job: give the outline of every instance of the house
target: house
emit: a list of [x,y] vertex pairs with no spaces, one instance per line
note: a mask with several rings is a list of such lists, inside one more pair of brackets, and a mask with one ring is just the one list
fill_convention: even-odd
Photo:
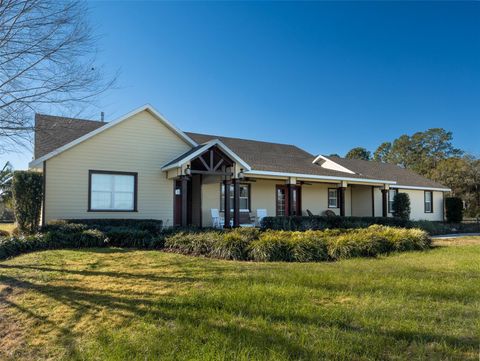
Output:
[[444,193],[450,190],[446,187],[395,165],[371,161],[354,160],[321,155],[315,156],[293,145],[281,144],[195,133],[183,132],[149,105],[145,105],[114,121],[109,123],[36,114],[36,123],[34,160],[29,164],[30,168],[43,172],[45,188],[42,222],[58,219],[89,218],[119,218],[162,219],[165,225],[212,225],[212,209],[218,209],[224,216],[226,224],[251,223],[258,209],[266,210],[267,215],[291,215],[322,214],[329,209],[339,216],[391,216],[391,207],[394,195],[398,192],[408,193],[411,201],[411,218],[441,221],[444,216]]

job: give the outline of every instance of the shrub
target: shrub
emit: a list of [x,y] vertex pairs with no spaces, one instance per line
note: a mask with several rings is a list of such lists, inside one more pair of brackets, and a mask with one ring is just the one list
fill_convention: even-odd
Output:
[[293,256],[292,252],[293,248],[293,242],[291,238],[291,232],[281,231],[266,231],[260,235],[259,239],[253,241],[250,248],[250,254],[253,260],[258,261],[293,261]]
[[463,218],[463,202],[461,198],[455,197],[449,197],[445,199],[446,212],[446,216],[447,222],[452,223],[458,223],[462,222]]
[[329,259],[326,240],[328,237],[333,235],[328,232],[304,231],[306,232],[295,232],[291,234],[292,240],[292,257],[295,262],[311,262],[326,261]]
[[409,220],[410,216],[411,209],[410,208],[410,199],[408,194],[406,193],[398,193],[394,196],[393,205],[392,203],[393,216],[405,220]]
[[162,231],[162,220],[142,219],[70,219],[68,220],[59,220],[51,221],[42,229],[46,231],[53,229],[58,229],[67,230],[86,229],[90,228],[102,230],[107,230],[113,227],[121,227],[125,229],[127,228],[149,232],[153,235],[159,235]]
[[1,230],[0,228],[0,238],[5,237],[11,236],[9,235],[11,234],[7,231],[5,230]]
[[43,193],[43,177],[41,173],[30,171],[16,171],[13,176],[12,187],[14,214],[20,232],[24,233],[33,234],[38,230],[40,221]]
[[311,230],[338,229],[344,229],[365,228],[371,225],[375,224],[398,227],[405,227],[409,226],[409,221],[403,219],[390,217],[386,218],[382,217],[340,217],[318,216],[281,216],[279,217],[265,217],[262,221],[262,229],[298,231]]

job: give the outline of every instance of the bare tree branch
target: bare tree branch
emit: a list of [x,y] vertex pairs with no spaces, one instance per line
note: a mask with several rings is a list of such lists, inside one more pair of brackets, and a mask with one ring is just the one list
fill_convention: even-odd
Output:
[[32,114],[46,105],[53,105],[58,111],[75,109],[77,113],[84,107],[92,104],[96,97],[111,87],[117,76],[105,80],[103,69],[95,64],[95,40],[87,21],[87,10],[84,2],[69,0],[62,2],[55,0],[40,0],[4,1],[0,0],[0,153],[17,148],[23,148],[29,144],[34,127]]

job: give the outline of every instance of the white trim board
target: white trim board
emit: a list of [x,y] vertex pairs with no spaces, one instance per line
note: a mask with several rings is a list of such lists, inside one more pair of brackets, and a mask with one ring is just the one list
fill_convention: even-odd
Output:
[[41,157],[34,160],[29,163],[29,168],[39,168],[43,162],[65,151],[106,130],[143,111],[148,111],[155,117],[187,143],[192,146],[197,146],[198,144],[170,122],[152,106],[148,104],[136,109],[113,121],[107,123],[103,126],[80,137],[64,145]]
[[[230,149],[222,142],[218,139],[212,139],[196,151],[181,159],[175,163],[167,166],[165,165],[161,167],[161,171],[167,171],[176,168],[181,167],[181,165],[186,163],[195,158],[203,153],[211,147],[216,145],[217,146],[234,160],[245,168],[246,171],[251,170],[251,167],[235,153]],[[167,162],[167,164],[171,162]]]
[[411,186],[407,186],[395,184],[396,185],[392,185],[391,188],[413,190],[423,190],[434,191],[449,192],[452,190],[449,188],[441,188],[429,187]]
[[271,176],[290,177],[312,179],[325,180],[348,181],[352,181],[365,183],[386,184],[393,185],[397,183],[394,181],[384,180],[368,179],[347,177],[327,176],[313,175],[309,174],[289,173],[284,172],[264,171],[252,170],[245,172],[245,175],[260,175]]
[[[322,155],[318,155],[313,161],[312,164],[317,164],[323,168],[338,171],[345,172],[350,174],[354,174],[356,173],[338,163],[333,161],[326,157]],[[319,164],[318,163],[319,160],[323,160],[323,162]]]

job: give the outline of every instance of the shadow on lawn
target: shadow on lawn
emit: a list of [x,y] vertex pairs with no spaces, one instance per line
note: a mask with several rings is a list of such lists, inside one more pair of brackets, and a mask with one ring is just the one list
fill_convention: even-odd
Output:
[[[106,308],[110,314],[119,316],[124,319],[138,319],[144,317],[157,320],[171,321],[191,327],[202,324],[212,331],[221,333],[234,346],[240,339],[259,350],[263,350],[267,347],[279,350],[296,359],[315,359],[322,355],[322,350],[310,350],[295,343],[295,338],[285,336],[285,332],[278,331],[274,328],[245,327],[245,322],[231,322],[240,316],[252,322],[256,319],[268,319],[269,323],[283,325],[293,323],[293,327],[302,327],[306,325],[321,328],[329,327],[348,332],[373,334],[396,340],[404,340],[408,342],[428,342],[445,343],[456,348],[477,348],[477,343],[474,338],[464,337],[455,337],[441,334],[373,328],[374,326],[360,326],[349,313],[342,317],[333,317],[328,313],[312,308],[315,312],[284,312],[280,309],[270,309],[269,304],[259,307],[234,301],[228,302],[212,293],[196,298],[190,295],[183,297],[170,297],[168,293],[164,295],[126,290],[109,290],[50,284],[45,283],[45,274],[56,272],[61,274],[94,277],[111,277],[119,279],[154,282],[150,287],[160,287],[168,291],[177,290],[179,285],[185,290],[189,290],[199,283],[213,287],[221,279],[225,285],[239,280],[229,275],[233,268],[214,262],[197,263],[199,261],[185,262],[178,261],[179,271],[170,276],[106,271],[61,269],[28,265],[10,265],[0,264],[0,269],[12,270],[19,269],[32,270],[34,279],[38,279],[39,283],[34,282],[30,273],[28,280],[0,274],[0,283],[12,289],[35,292],[65,305],[73,310],[73,314],[63,326],[56,325],[46,316],[40,315],[10,300],[9,294],[0,293],[0,302],[16,309],[31,318],[48,325],[62,334],[62,343],[74,356],[78,352],[76,337],[81,336],[73,332],[75,324],[86,315],[94,315]],[[331,288],[331,292],[344,292],[344,288],[330,284],[323,287]],[[203,273],[202,277],[194,277],[197,267],[202,267]],[[172,265],[177,262],[172,260],[164,265]],[[87,284],[95,287],[95,279]],[[215,310],[216,318],[212,318],[212,310]],[[362,291],[354,288],[353,293]]]

